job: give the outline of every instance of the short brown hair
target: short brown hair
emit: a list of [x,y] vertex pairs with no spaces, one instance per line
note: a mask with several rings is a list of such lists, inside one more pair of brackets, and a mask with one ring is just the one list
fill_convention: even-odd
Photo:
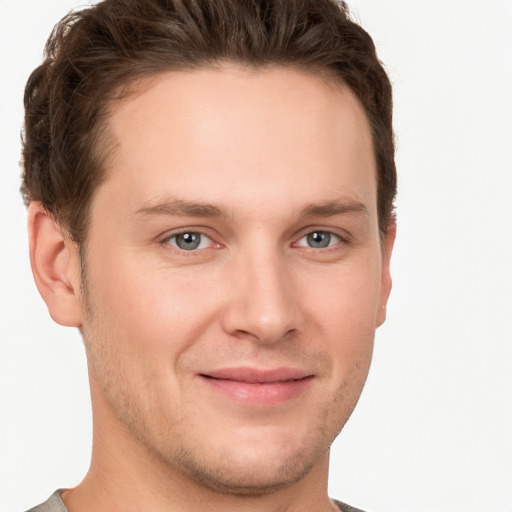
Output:
[[44,62],[30,75],[25,92],[25,123],[23,147],[24,166],[22,192],[26,203],[37,199],[66,230],[71,238],[80,245],[85,242],[91,200],[95,189],[106,175],[105,159],[108,154],[104,126],[109,107],[129,85],[141,78],[172,70],[196,68],[226,61],[251,66],[279,65],[296,67],[314,72],[328,71],[351,88],[365,109],[371,127],[377,168],[379,229],[383,235],[393,214],[396,183],[392,121],[392,91],[389,79],[377,57],[372,39],[360,26],[352,21],[345,3],[334,0],[105,0],[92,7],[68,15],[55,28],[46,45]]

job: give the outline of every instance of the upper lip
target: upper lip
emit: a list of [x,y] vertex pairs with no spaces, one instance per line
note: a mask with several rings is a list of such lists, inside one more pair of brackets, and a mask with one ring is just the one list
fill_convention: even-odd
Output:
[[253,384],[262,383],[270,383],[304,379],[313,375],[301,369],[284,367],[271,369],[261,369],[249,367],[236,367],[234,368],[224,368],[206,372],[201,374],[202,376],[222,380],[229,380]]

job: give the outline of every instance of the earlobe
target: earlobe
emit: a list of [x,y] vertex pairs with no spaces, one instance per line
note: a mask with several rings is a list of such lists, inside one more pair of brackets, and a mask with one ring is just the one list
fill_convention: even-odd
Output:
[[36,285],[49,310],[51,317],[58,323],[65,326],[79,327],[83,324],[80,303],[80,269],[78,252],[72,242],[63,235],[59,227],[54,220],[39,202],[31,202],[28,208],[28,221],[30,262]]
[[381,285],[379,309],[377,313],[377,319],[376,328],[383,324],[386,318],[387,303],[392,287],[392,280],[390,270],[391,257],[396,236],[397,225],[396,224],[396,220],[393,218],[389,223],[386,234],[382,242],[382,264]]

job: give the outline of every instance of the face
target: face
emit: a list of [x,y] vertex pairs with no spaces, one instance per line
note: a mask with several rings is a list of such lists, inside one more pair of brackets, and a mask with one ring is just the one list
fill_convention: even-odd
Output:
[[82,329],[88,356],[96,417],[112,415],[137,443],[175,470],[212,488],[232,492],[260,492],[296,482],[326,459],[330,444],[347,420],[359,396],[369,368],[375,329],[383,320],[385,304],[389,291],[388,252],[378,233],[376,177],[370,130],[362,108],[350,91],[299,71],[279,68],[256,71],[228,67],[169,73],[140,86],[139,92],[115,107],[108,123],[118,146],[108,179],[97,189],[93,202],[86,261],[87,294]]

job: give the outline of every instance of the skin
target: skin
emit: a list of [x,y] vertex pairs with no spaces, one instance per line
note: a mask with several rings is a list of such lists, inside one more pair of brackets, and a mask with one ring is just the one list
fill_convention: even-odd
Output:
[[[227,66],[167,74],[140,84],[136,93],[114,107],[108,122],[115,143],[115,155],[108,177],[94,193],[86,256],[86,297],[80,294],[80,263],[77,249],[37,202],[29,206],[31,258],[35,279],[53,318],[61,324],[80,327],[87,351],[94,418],[93,456],[89,473],[78,487],[62,494],[69,511],[211,510],[324,511],[333,509],[327,495],[329,446],[349,417],[364,385],[371,359],[375,329],[383,322],[391,284],[389,265],[395,230],[393,222],[384,238],[378,234],[376,174],[370,129],[364,111],[350,90],[297,70],[276,67],[257,71]],[[285,368],[301,372],[301,383],[261,386],[228,382],[210,376],[227,367],[265,371]],[[183,251],[184,233],[198,233],[199,247]],[[317,247],[311,233],[316,231],[328,247]]]

